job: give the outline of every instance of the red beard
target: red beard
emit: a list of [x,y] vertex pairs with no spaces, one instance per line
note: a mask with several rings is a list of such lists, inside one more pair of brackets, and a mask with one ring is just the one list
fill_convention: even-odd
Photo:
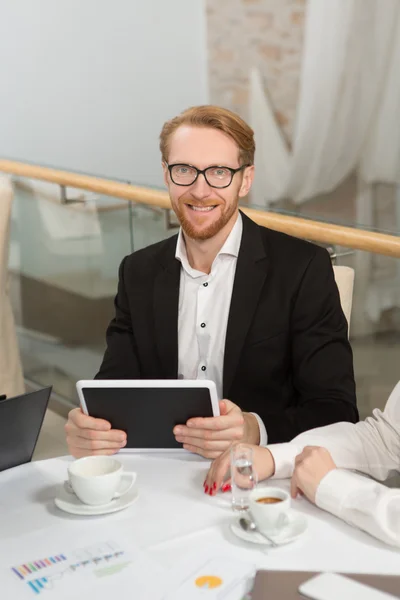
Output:
[[[190,238],[196,240],[207,240],[212,238],[222,230],[230,220],[237,209],[238,205],[238,202],[234,203],[224,210],[224,205],[221,205],[221,201],[214,201],[210,199],[203,203],[198,203],[192,200],[187,200],[181,198],[178,205],[174,210],[185,234]],[[188,203],[198,206],[213,206],[222,207],[221,215],[207,226],[196,225],[190,220],[186,218],[185,211],[190,209],[184,209],[183,205]],[[196,213],[200,215],[203,213]]]

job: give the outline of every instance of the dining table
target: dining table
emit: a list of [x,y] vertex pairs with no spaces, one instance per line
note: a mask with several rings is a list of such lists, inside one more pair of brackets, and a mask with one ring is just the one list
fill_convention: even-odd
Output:
[[[307,520],[307,529],[300,537],[291,543],[274,547],[256,544],[239,539],[232,531],[231,526],[236,517],[231,509],[231,494],[227,492],[211,496],[204,493],[203,483],[211,462],[180,449],[175,452],[120,452],[117,459],[122,462],[124,471],[136,473],[137,498],[128,508],[111,514],[92,516],[70,514],[59,509],[54,500],[67,477],[67,469],[73,458],[68,456],[28,463],[0,473],[0,566],[0,591],[5,568],[24,556],[24,550],[32,545],[32,540],[39,540],[43,547],[47,540],[63,542],[64,538],[80,540],[88,536],[123,532],[124,538],[129,541],[165,573],[171,572],[190,558],[217,557],[253,565],[258,569],[296,571],[323,571],[346,573],[369,573],[398,575],[400,571],[400,552],[320,509],[301,496],[293,500],[291,510],[303,514]],[[289,491],[290,481],[271,479],[257,485],[280,487]],[[124,594],[127,590],[125,578],[117,598],[143,598],[145,593],[134,596]],[[28,598],[27,591],[21,586],[21,594],[3,600],[17,600]],[[112,584],[115,592],[118,588],[118,578]],[[135,586],[134,576],[130,583]]]

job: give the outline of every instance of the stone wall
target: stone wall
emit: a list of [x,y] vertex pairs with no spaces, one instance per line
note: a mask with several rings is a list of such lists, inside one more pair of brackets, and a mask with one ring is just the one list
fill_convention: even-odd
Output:
[[277,118],[290,141],[292,133],[299,88],[301,61],[302,54],[306,0],[207,0],[207,11],[210,95],[212,102],[232,109],[247,119],[249,92],[248,78],[251,67],[255,66],[260,69],[276,111]]

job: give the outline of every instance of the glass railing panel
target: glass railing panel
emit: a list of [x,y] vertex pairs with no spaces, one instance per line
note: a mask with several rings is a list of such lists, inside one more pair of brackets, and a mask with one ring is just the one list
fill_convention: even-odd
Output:
[[158,207],[142,204],[132,203],[131,214],[131,223],[133,235],[133,248],[135,251],[148,246],[176,234],[179,230],[179,225],[176,220],[175,215],[170,211]]
[[59,187],[20,179],[14,187],[15,193],[12,216],[9,265],[12,301],[25,378],[39,385],[53,385],[55,394],[71,402],[75,402],[75,382],[81,378],[92,378],[98,370],[105,345],[105,330],[113,314],[113,302],[117,287],[118,267],[123,257],[132,251],[131,203],[124,200],[96,195],[76,190],[67,190],[68,204],[61,204]]

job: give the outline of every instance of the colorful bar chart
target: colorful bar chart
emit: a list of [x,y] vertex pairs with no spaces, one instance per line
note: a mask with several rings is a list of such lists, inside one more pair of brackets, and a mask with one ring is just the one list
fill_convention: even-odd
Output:
[[39,571],[55,565],[67,560],[66,556],[63,554],[52,556],[49,557],[12,567],[12,571],[18,578],[23,580],[29,577],[33,574],[39,574]]
[[[130,561],[121,562],[126,556],[125,552],[118,549],[114,543],[108,542],[103,544],[74,550],[65,554],[57,554],[24,563],[11,567],[13,578],[17,577],[19,581],[29,588],[30,592],[37,596],[41,595],[48,596],[50,592],[59,589],[66,576],[81,572],[85,572],[99,577],[116,573],[128,565]],[[72,581],[68,577],[68,582]]]

